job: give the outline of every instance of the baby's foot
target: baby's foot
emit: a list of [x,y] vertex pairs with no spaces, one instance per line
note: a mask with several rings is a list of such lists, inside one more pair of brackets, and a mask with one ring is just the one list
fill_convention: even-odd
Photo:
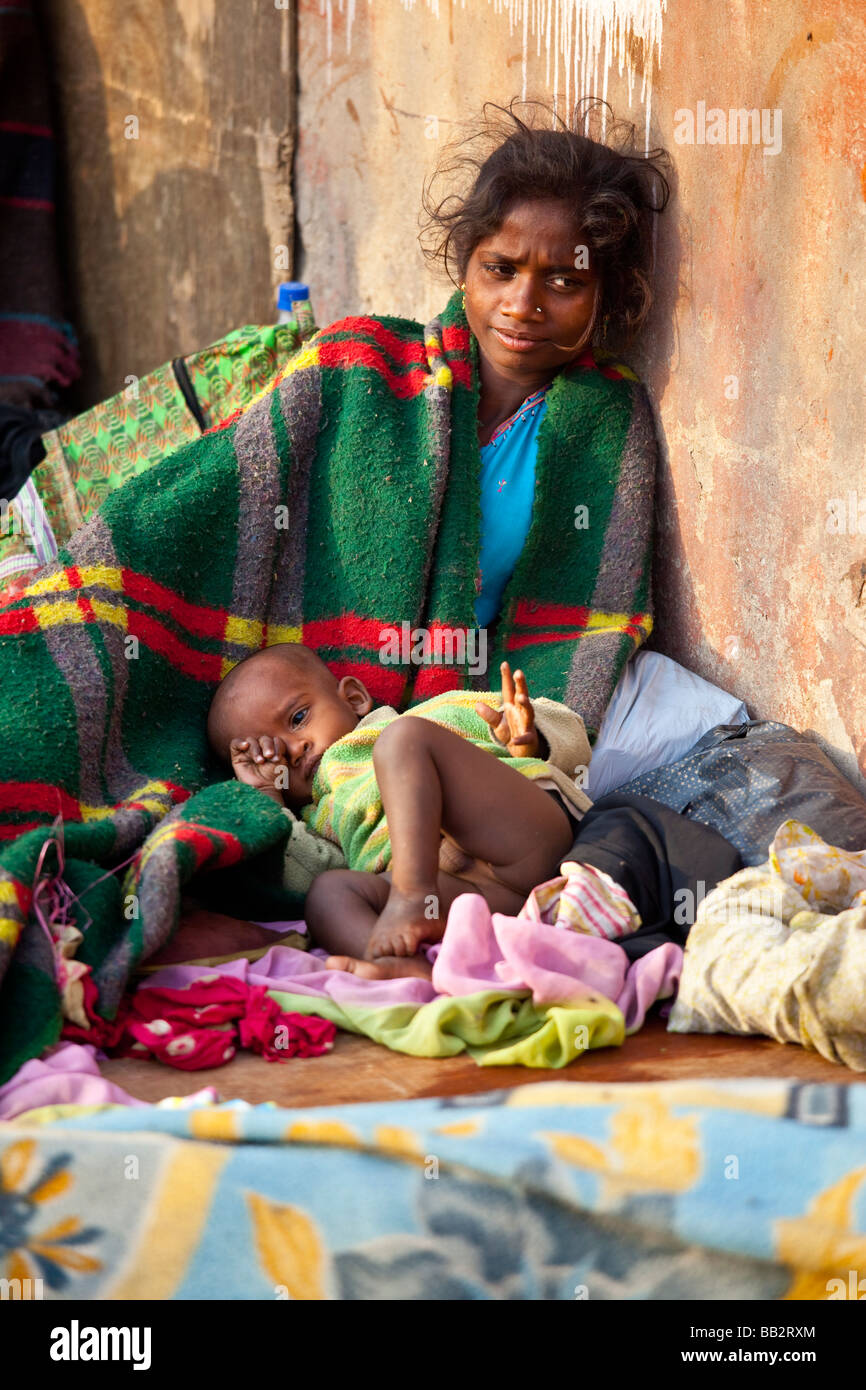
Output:
[[374,961],[362,960],[347,956],[329,956],[325,963],[326,969],[343,971],[354,974],[362,978],[377,979],[386,979],[412,976],[426,978],[432,978],[432,966],[424,954],[405,957],[385,956],[379,957]]
[[413,957],[424,940],[433,943],[442,939],[443,925],[438,915],[438,897],[434,894],[414,893],[410,895],[398,893],[392,886],[388,900],[373,929],[364,956],[365,961],[373,961],[385,957]]

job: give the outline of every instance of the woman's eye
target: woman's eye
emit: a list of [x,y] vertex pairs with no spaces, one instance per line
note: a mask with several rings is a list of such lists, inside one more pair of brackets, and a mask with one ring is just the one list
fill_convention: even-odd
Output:
[[512,267],[503,263],[486,263],[484,269],[493,272],[501,272],[512,273]]
[[585,281],[571,277],[563,276],[556,276],[550,283],[569,290],[585,288],[586,284]]

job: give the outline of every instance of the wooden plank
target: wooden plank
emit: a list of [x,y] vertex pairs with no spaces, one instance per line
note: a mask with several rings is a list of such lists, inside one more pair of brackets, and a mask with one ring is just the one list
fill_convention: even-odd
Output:
[[170,1095],[186,1095],[206,1085],[216,1086],[222,1099],[241,1098],[253,1104],[271,1100],[285,1107],[309,1107],[367,1101],[469,1094],[542,1081],[643,1082],[700,1078],[785,1077],[805,1082],[863,1083],[864,1076],[802,1049],[763,1038],[668,1034],[663,1020],[656,1015],[621,1047],[590,1052],[562,1070],[478,1067],[470,1058],[423,1059],[392,1052],[364,1038],[339,1032],[333,1052],[320,1058],[271,1063],[245,1052],[224,1067],[200,1072],[172,1071],[155,1062],[119,1059],[102,1063],[102,1074],[141,1100],[156,1101]]

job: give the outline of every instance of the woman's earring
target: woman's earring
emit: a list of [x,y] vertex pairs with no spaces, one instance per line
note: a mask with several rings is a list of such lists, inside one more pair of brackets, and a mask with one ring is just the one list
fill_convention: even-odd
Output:
[[462,301],[462,305],[464,312],[466,308],[466,298],[465,293],[466,285],[464,281],[461,286],[461,290],[463,291]]

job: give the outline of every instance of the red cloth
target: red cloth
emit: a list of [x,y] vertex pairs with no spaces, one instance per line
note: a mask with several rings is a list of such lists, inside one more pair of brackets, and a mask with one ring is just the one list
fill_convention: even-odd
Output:
[[283,1012],[262,986],[251,987],[235,979],[219,975],[204,975],[182,990],[143,986],[123,1003],[116,1019],[109,1023],[95,1012],[97,990],[89,974],[83,979],[84,1007],[92,1026],[87,1030],[67,1021],[61,1036],[94,1044],[121,1057],[149,1055],[165,1064],[188,1071],[221,1066],[233,1058],[239,1044],[274,1062],[319,1055],[331,1049],[337,1031],[334,1024],[318,1017]]

